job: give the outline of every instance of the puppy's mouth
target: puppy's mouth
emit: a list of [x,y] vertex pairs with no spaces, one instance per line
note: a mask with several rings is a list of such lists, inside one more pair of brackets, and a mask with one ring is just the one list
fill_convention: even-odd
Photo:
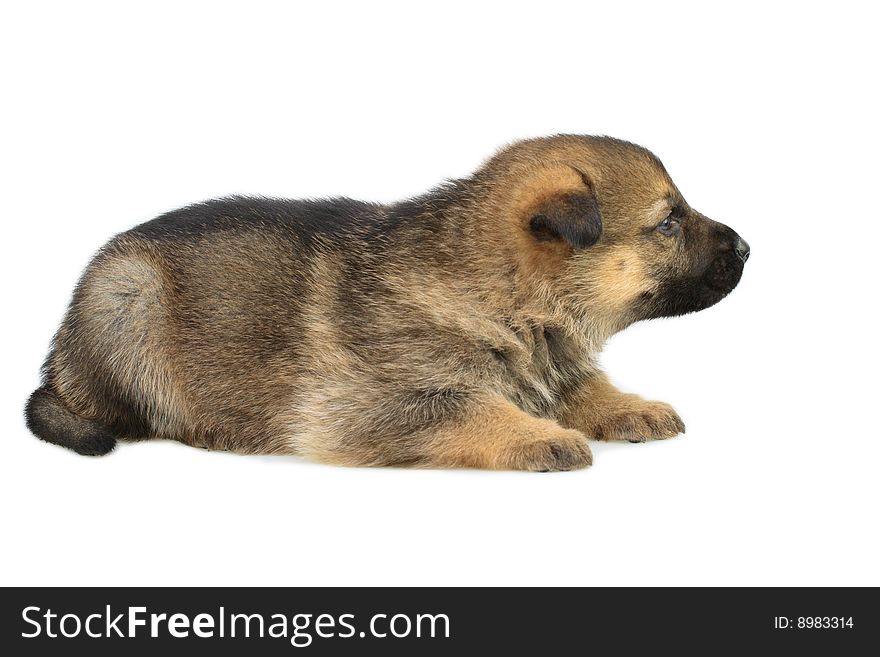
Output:
[[740,281],[744,268],[745,260],[735,255],[727,255],[716,258],[708,267],[703,277],[706,286],[713,290],[723,293],[724,296],[730,293]]
[[730,293],[737,285],[741,279],[744,267],[744,260],[733,254],[726,254],[714,259],[700,277],[687,278],[663,282],[653,293],[641,295],[637,303],[637,314],[643,319],[677,316],[700,311],[715,305]]

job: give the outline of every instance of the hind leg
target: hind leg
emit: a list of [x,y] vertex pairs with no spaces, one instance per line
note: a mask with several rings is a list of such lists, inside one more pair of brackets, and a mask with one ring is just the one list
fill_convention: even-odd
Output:
[[43,369],[43,385],[32,396],[27,409],[28,425],[37,436],[50,442],[67,446],[81,453],[96,454],[107,453],[118,438],[142,439],[158,435],[174,437],[184,434],[185,422],[184,405],[167,355],[166,318],[168,290],[165,273],[155,255],[137,245],[116,239],[91,262],[76,290]]
[[116,445],[117,435],[110,427],[100,422],[80,416],[69,409],[57,395],[46,387],[42,387],[33,392],[29,399],[25,411],[26,424],[32,433],[44,441],[66,447],[82,455],[97,456],[109,453]]

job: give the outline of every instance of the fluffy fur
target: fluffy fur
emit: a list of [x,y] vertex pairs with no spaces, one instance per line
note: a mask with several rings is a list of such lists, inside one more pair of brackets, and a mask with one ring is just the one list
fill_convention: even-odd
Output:
[[673,436],[685,427],[671,406],[616,391],[594,361],[608,336],[641,319],[700,310],[718,301],[738,283],[749,248],[734,232],[689,208],[656,156],[635,145],[609,138],[561,136],[520,142],[500,151],[469,178],[449,182],[420,197],[388,206],[343,199],[301,201],[235,197],[197,204],[162,216],[115,237],[97,254],[82,276],[44,367],[44,381],[26,405],[27,424],[38,437],[89,455],[109,452],[118,439],[170,438],[197,446],[248,453],[295,454],[335,464],[559,470],[588,466],[592,461],[586,438],[639,441]]

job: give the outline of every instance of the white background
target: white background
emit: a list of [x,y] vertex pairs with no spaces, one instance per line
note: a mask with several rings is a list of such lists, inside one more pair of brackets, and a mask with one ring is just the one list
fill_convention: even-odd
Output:
[[[710,3],[455,3],[415,3],[163,3],[23,3],[0,16],[3,318],[0,584],[150,585],[512,584],[681,585],[879,585],[877,370],[878,129],[876,20],[865,3],[834,2],[825,10],[803,3],[738,3],[725,10]],[[740,231],[753,250],[740,287],[723,303],[698,315],[637,325],[610,341],[603,361],[620,387],[673,403],[688,425],[687,436],[650,445],[594,444],[595,466],[582,472],[551,474],[348,469],[316,465],[293,458],[245,457],[192,449],[172,442],[122,444],[107,458],[84,458],[29,436],[21,412],[77,277],[93,252],[112,234],[188,202],[236,192],[296,197],[341,195],[386,202],[419,193],[449,177],[463,176],[508,140],[561,132],[608,134],[644,144],[660,156],[692,206]]]

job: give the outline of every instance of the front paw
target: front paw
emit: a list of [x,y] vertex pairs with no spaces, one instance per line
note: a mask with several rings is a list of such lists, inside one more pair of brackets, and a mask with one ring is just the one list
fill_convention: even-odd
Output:
[[644,442],[648,440],[658,440],[670,438],[685,432],[685,425],[672,406],[663,402],[638,399],[630,401],[621,408],[611,408],[597,420],[591,432],[595,439],[605,441],[615,441]]
[[592,454],[587,444],[586,437],[579,431],[560,429],[553,435],[542,436],[542,439],[523,443],[510,448],[506,457],[509,468],[537,472],[552,472],[565,471],[589,467],[592,463]]

